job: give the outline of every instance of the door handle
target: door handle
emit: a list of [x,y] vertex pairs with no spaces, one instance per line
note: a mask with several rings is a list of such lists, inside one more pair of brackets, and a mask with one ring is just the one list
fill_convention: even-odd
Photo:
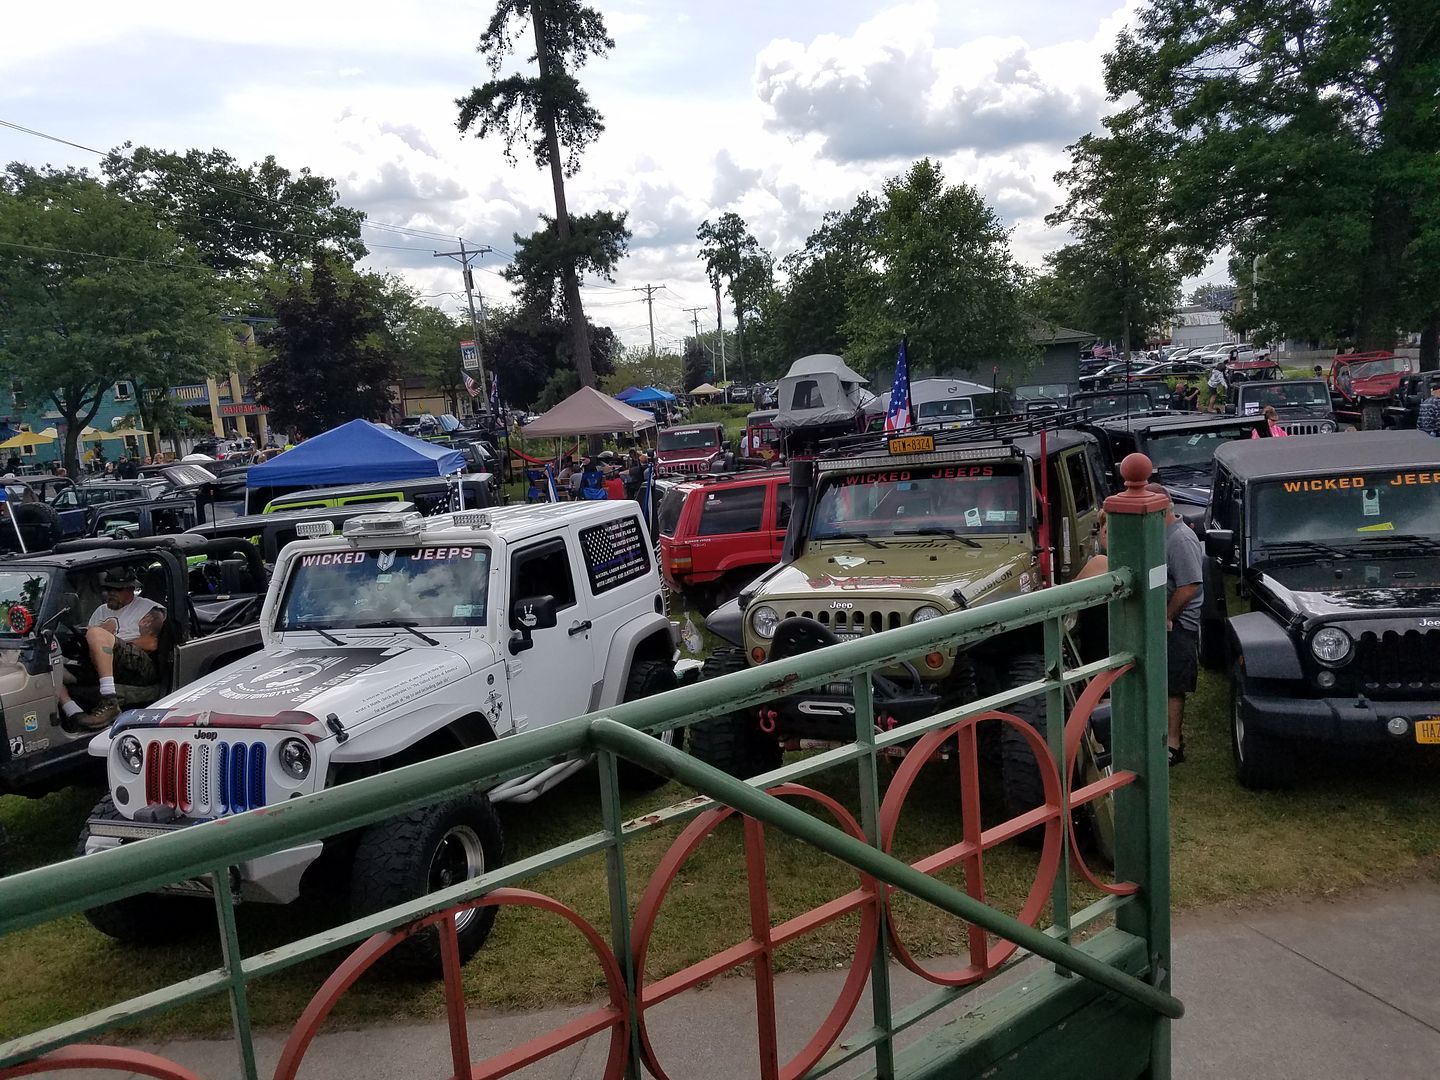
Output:
[[589,619],[575,624],[567,630],[568,635],[572,637],[590,630],[593,624]]

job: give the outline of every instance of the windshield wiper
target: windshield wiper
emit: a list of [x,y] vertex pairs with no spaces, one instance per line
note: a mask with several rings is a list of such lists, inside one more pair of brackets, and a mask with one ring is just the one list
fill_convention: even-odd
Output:
[[306,627],[305,629],[311,630],[317,633],[334,645],[341,646],[345,644],[342,640],[329,633],[324,629],[317,627]]
[[399,619],[388,619],[356,624],[356,629],[377,628],[398,628],[403,629],[430,645],[438,645],[439,641],[425,634],[416,628],[416,625]]
[[937,525],[931,525],[909,530],[895,530],[894,535],[898,536],[909,535],[942,535],[960,542],[970,547],[980,549],[982,545],[970,538],[959,534],[954,528]]
[[1402,547],[1419,550],[1428,553],[1440,552],[1440,542],[1431,537],[1413,534],[1393,533],[1386,532],[1346,539],[1347,543],[1359,546],[1378,547]]
[[1323,555],[1342,559],[1347,557],[1346,553],[1341,549],[1328,544],[1305,540],[1295,540],[1262,545],[1261,554],[1265,557],[1289,558],[1295,556],[1306,556]]
[[875,548],[883,548],[883,544],[871,537],[855,532],[838,532],[814,538],[819,541],[840,540],[846,540],[859,541]]

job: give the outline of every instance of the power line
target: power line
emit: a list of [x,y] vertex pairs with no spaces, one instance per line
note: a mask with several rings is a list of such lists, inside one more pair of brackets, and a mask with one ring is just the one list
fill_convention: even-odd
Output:
[[655,286],[647,283],[646,285],[633,288],[632,291],[645,291],[645,301],[647,306],[650,336],[650,350],[652,360],[655,355],[654,321],[653,312],[653,297],[655,292],[664,289],[664,285]]

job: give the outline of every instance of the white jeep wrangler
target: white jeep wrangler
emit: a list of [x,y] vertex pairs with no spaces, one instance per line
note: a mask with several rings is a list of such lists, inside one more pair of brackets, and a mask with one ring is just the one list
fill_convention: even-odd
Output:
[[[277,562],[261,615],[264,649],[143,709],[129,711],[89,744],[90,754],[106,759],[109,793],[95,808],[80,839],[84,854],[265,805],[675,687],[677,635],[665,612],[653,550],[636,503],[616,501],[498,508],[425,518],[413,513],[357,516],[336,536],[329,521],[300,525],[317,537],[287,545]],[[577,758],[501,784],[484,795],[456,798],[362,830],[249,861],[238,866],[237,895],[243,901],[286,903],[297,899],[306,870],[339,870],[357,917],[493,869],[503,858],[502,833],[492,802],[532,800],[587,763]],[[171,895],[134,897],[91,910],[87,916],[97,929],[126,941],[172,940],[177,920],[207,907],[175,893],[206,894],[208,886],[194,881],[166,890]],[[469,957],[489,933],[495,909],[472,910],[459,927],[462,956]],[[436,970],[439,939],[416,935],[396,960],[401,967]],[[658,778],[632,765],[621,775],[634,786],[654,785]]]

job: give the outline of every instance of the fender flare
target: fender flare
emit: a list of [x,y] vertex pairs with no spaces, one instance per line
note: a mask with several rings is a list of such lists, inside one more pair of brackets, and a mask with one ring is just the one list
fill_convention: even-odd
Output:
[[494,740],[497,736],[486,719],[471,705],[436,703],[400,718],[376,725],[353,736],[343,743],[336,744],[328,759],[330,765],[346,765],[385,759],[397,755],[440,731],[453,728],[461,749]]
[[1227,625],[1227,636],[1231,657],[1244,660],[1244,671],[1247,678],[1286,680],[1302,680],[1304,674],[1298,653],[1285,628],[1264,612],[1252,611],[1229,618]]
[[670,620],[660,613],[652,613],[646,616],[632,620],[618,629],[611,641],[604,671],[618,674],[613,678],[607,677],[599,689],[598,699],[591,702],[591,710],[613,706],[623,701],[626,685],[633,660],[643,647],[652,642],[657,653],[663,652],[664,658],[673,660],[676,652]]

